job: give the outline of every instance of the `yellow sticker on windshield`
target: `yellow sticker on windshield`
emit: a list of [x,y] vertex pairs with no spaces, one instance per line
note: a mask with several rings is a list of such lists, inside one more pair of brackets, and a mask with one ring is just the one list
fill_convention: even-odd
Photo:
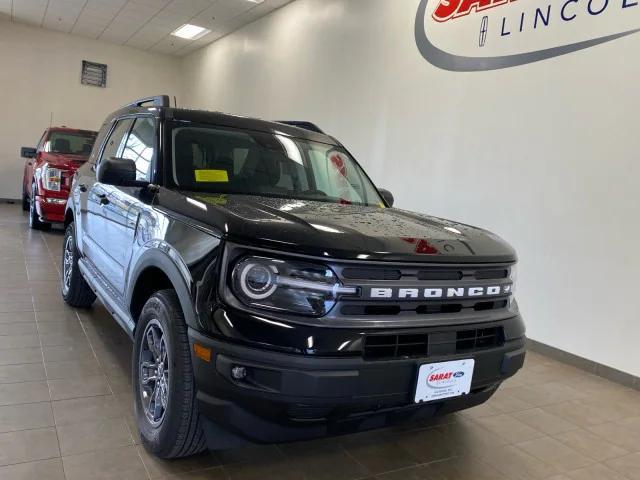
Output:
[[195,178],[196,182],[219,183],[224,183],[229,182],[228,174],[226,170],[195,170]]

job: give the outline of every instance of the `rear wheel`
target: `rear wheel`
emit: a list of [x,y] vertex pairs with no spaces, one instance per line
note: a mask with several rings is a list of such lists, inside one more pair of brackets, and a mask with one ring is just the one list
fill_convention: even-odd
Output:
[[175,290],[162,290],[152,295],[143,308],[136,327],[132,371],[135,411],[142,441],[147,450],[161,458],[174,458],[192,455],[205,450],[206,442],[197,405],[195,383],[192,367],[190,349],[184,317]]
[[83,308],[87,308],[91,306],[95,300],[96,296],[82,276],[78,264],[79,256],[75,245],[74,224],[72,223],[67,227],[63,244],[62,267],[62,295],[65,302],[72,307]]
[[30,228],[38,230],[47,230],[51,228],[51,224],[46,222],[42,222],[37,212],[36,203],[36,186],[34,183],[32,186],[32,193],[29,204],[29,224]]

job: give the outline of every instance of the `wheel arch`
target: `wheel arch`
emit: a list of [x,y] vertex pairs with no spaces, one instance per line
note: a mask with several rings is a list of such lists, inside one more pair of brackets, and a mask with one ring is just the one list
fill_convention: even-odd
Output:
[[143,307],[149,297],[159,290],[168,289],[173,289],[177,294],[187,326],[196,327],[196,315],[190,290],[190,278],[186,278],[172,259],[167,255],[156,249],[146,251],[136,265],[132,273],[127,291],[127,303],[131,317],[136,324]]

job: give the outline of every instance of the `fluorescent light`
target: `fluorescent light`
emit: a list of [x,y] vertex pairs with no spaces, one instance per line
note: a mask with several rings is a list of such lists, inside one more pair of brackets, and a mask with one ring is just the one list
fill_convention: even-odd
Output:
[[171,33],[171,35],[190,40],[195,40],[205,35],[211,31],[206,28],[190,24],[185,24],[177,29]]

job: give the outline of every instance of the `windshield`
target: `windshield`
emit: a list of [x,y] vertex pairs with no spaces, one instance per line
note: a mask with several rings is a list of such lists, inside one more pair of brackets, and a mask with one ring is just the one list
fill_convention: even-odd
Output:
[[49,135],[43,146],[43,152],[84,156],[89,157],[96,137],[96,132],[76,132],[52,131]]
[[294,138],[281,134],[223,129],[216,127],[176,127],[172,128],[172,160],[171,171],[167,173],[176,187],[184,190],[270,196],[360,205],[380,206],[383,202],[375,188],[359,166],[343,148],[318,142]]

